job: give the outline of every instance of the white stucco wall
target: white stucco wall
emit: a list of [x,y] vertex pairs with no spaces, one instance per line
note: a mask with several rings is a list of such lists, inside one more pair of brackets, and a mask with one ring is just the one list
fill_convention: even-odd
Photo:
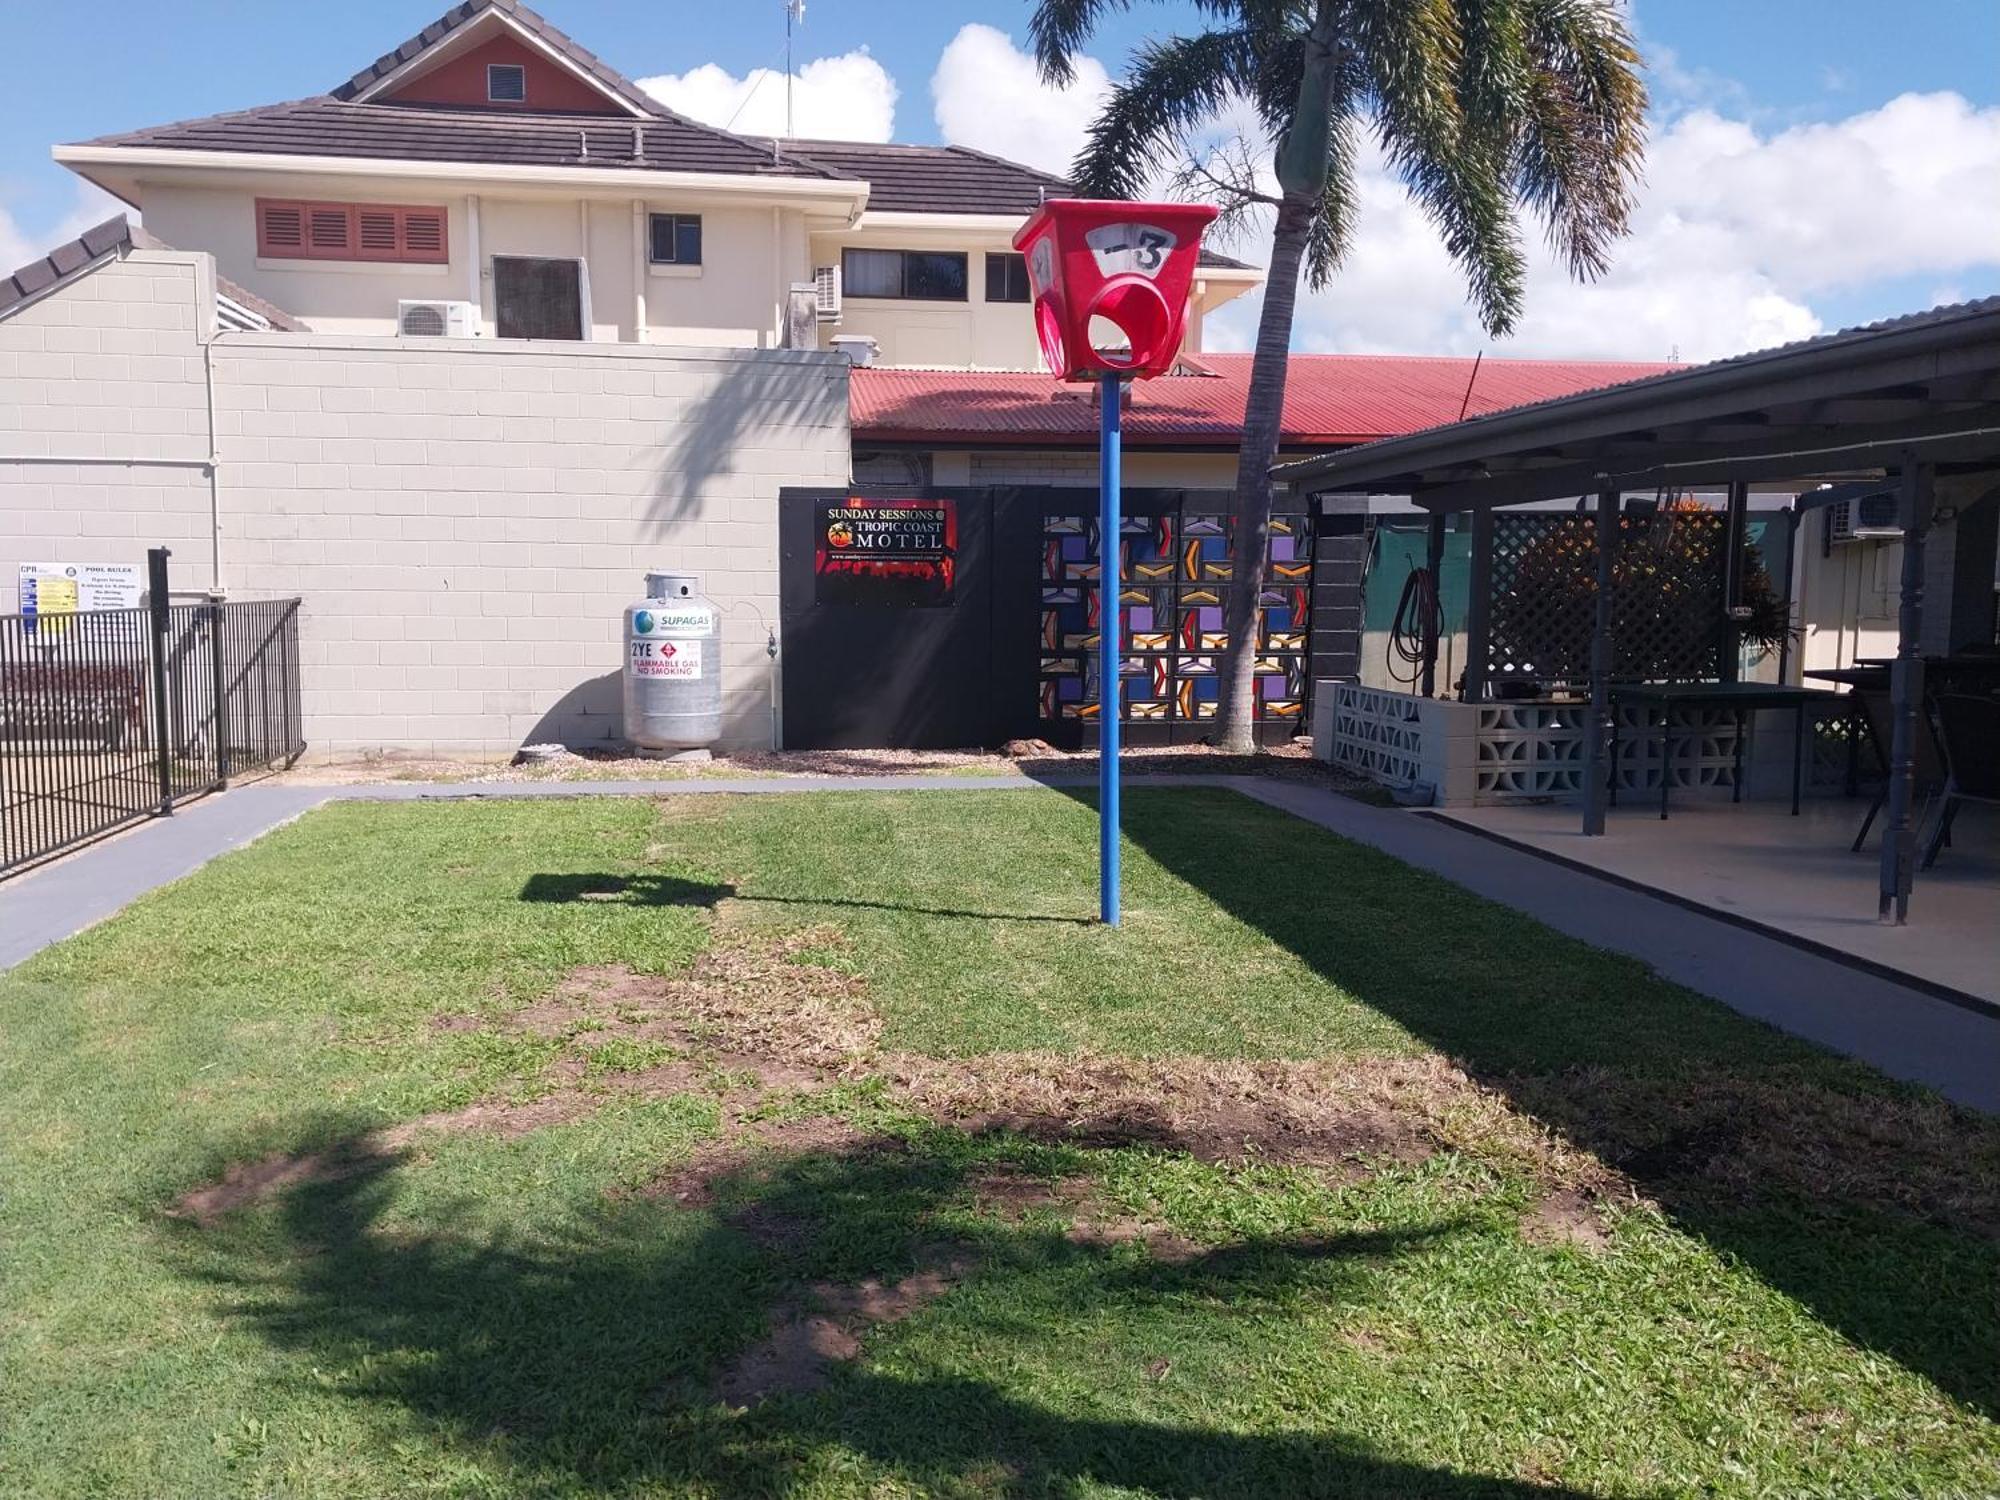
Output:
[[[684,347],[770,347],[778,340],[783,287],[811,275],[802,213],[782,208],[693,205],[609,196],[587,199],[412,191],[407,184],[359,182],[334,194],[344,201],[440,205],[448,210],[448,265],[261,260],[256,253],[255,202],[259,196],[316,196],[304,187],[263,191],[158,183],[145,191],[147,229],[178,249],[213,253],[222,274],[298,317],[319,333],[393,335],[397,304],[401,299],[473,300],[475,238],[482,330],[494,332],[492,261],[496,255],[584,259],[588,267],[592,340],[634,342],[640,321],[634,271],[644,265],[646,342]],[[653,267],[645,263],[646,214],[678,210],[701,213],[705,253],[700,268]]]
[[[508,749],[533,739],[588,743],[617,737],[620,614],[651,565],[693,569],[724,610],[727,743],[768,744],[770,680],[761,622],[778,622],[777,493],[781,486],[843,484],[848,470],[847,365],[835,355],[805,352],[227,333],[213,341],[221,584],[238,597],[300,596],[306,734],[313,748]],[[0,324],[6,458],[51,451],[200,459],[206,454],[208,414],[203,366],[205,257],[142,252],[74,281]],[[10,580],[20,560],[141,562],[148,545],[173,545],[176,587],[208,585],[209,492],[203,471],[0,463],[0,568]]]

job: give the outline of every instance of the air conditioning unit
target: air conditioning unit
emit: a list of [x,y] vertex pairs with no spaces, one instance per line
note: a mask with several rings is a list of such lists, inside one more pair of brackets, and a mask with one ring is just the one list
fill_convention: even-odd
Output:
[[1900,539],[1903,530],[1898,523],[1898,495],[1893,491],[1885,490],[1835,502],[1828,507],[1829,541],[1836,544],[1869,540]]
[[449,338],[476,338],[479,334],[479,311],[471,302],[438,300],[401,300],[398,304],[398,334],[408,337]]
[[815,309],[818,320],[823,323],[838,323],[842,316],[842,294],[841,269],[838,265],[817,267],[814,272]]

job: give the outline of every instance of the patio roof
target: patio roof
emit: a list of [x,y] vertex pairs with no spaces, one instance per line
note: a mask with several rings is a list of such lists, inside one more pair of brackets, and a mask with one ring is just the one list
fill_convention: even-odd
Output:
[[1408,493],[1420,506],[1437,511],[1475,510],[1613,489],[1836,477],[1890,468],[1907,452],[1947,473],[1960,464],[1989,468],[2000,456],[2000,297],[1991,297],[1438,427],[1274,469],[1275,477],[1306,491],[1357,490]]

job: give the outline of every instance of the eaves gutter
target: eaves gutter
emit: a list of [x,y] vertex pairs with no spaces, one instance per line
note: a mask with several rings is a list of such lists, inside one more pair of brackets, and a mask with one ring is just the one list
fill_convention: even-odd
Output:
[[[1839,373],[1856,374],[1897,362],[1916,365],[1957,350],[1983,350],[2000,367],[2000,311],[1983,311],[1962,317],[1922,323],[1908,329],[1860,330],[1802,348],[1782,348],[1518,407],[1369,444],[1363,449],[1273,467],[1274,480],[1313,490],[1393,478],[1415,470],[1487,459],[1516,439],[1531,439],[1535,446],[1585,442],[1629,431],[1629,418],[1639,416],[1652,426],[1697,421],[1738,409],[1729,399],[1761,388],[1770,404],[1814,398],[1785,388]],[[1915,368],[1891,372],[1896,379],[1920,380],[1936,369]],[[1867,381],[1856,379],[1854,389],[1867,389]]]
[[867,181],[751,174],[573,166],[554,167],[428,159],[351,157],[152,147],[70,145],[54,147],[51,155],[57,163],[88,177],[88,168],[135,170],[155,169],[346,176],[568,190],[598,188],[627,192],[638,190],[741,198],[819,200],[837,204],[851,216],[864,212],[871,185]]
[[[852,441],[891,446],[957,449],[1021,448],[1097,450],[1098,442],[1096,432],[958,431],[944,432],[886,427],[852,427]],[[1235,452],[1240,444],[1241,430],[1222,429],[1186,434],[1148,434],[1126,426],[1122,441],[1125,449],[1218,452]],[[1314,452],[1331,447],[1353,447],[1369,442],[1370,438],[1341,435],[1285,434],[1280,450]]]

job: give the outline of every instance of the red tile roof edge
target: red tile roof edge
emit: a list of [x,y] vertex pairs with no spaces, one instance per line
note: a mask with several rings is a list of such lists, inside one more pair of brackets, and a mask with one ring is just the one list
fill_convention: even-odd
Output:
[[[1504,409],[1648,377],[1681,367],[1667,362],[1555,360],[1416,355],[1293,355],[1280,446],[1289,449],[1351,446]],[[1095,441],[1095,404],[1039,373],[861,367],[854,370],[849,404],[855,439],[887,443],[970,443],[982,446],[1061,446]],[[1198,370],[1139,385],[1126,409],[1125,442],[1141,449],[1232,445],[1240,436],[1251,356],[1213,353],[1187,357]]]

